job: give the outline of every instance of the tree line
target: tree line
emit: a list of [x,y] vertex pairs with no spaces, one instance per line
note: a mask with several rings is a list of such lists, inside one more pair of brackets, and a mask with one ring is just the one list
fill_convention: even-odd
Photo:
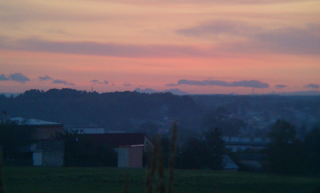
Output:
[[160,93],[148,94],[128,91],[122,92],[116,92],[102,93],[82,91],[64,88],[66,89],[51,89],[47,91],[35,90],[37,89],[29,90],[15,97],[6,97],[0,94],[0,111],[7,111],[8,116],[14,117],[18,116],[28,118],[32,118],[57,122],[67,125],[78,125],[83,126],[91,124],[101,127],[108,128],[112,130],[119,130],[124,129],[128,126],[128,122],[132,123],[134,120],[141,121],[148,121],[157,122],[161,121],[165,118],[172,119],[176,118],[181,119],[184,117],[197,117],[197,106],[190,96],[179,96],[168,93]]

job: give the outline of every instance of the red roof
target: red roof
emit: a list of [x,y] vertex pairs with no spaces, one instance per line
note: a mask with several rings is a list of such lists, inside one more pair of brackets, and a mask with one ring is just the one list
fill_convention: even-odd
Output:
[[100,144],[107,145],[113,148],[115,147],[124,146],[139,145],[144,144],[146,134],[142,133],[107,133],[103,134],[83,134],[78,136],[85,136],[90,138],[96,142]]

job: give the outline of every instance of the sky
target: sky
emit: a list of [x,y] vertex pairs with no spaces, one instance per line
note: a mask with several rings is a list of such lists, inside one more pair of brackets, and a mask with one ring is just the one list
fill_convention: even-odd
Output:
[[53,88],[70,88],[89,91],[93,89],[98,92],[131,91],[138,87],[142,89],[149,88],[160,91],[177,88],[191,94],[226,94],[231,93],[246,94],[255,93],[262,94],[316,90],[320,92],[320,0],[314,0],[156,0],[0,0],[0,93],[19,93],[32,89],[47,90]]

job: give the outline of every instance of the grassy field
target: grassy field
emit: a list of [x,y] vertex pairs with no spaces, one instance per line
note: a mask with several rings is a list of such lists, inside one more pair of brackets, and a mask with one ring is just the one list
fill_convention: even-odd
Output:
[[[124,190],[126,179],[129,179],[129,193],[141,193],[146,192],[144,183],[146,171],[145,169],[128,169],[106,168],[48,168],[26,167],[4,168],[3,177],[6,193],[69,193],[73,192],[78,193],[122,193]],[[310,178],[275,175],[224,172],[191,170],[175,170],[174,193],[193,193],[197,192],[206,193],[252,193],[267,193],[271,192],[278,193],[303,193],[312,192],[317,193],[316,188],[320,188],[319,179]]]

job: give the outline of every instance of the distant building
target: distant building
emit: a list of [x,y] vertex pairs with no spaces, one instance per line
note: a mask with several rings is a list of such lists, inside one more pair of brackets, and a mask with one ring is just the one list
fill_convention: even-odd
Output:
[[226,148],[227,148],[234,152],[240,152],[238,161],[247,167],[255,170],[259,170],[263,167],[261,163],[265,160],[265,157],[259,150],[265,149],[269,144],[271,139],[267,138],[263,138],[257,137],[253,138],[245,137],[223,137],[223,139],[225,143]]
[[241,137],[223,137],[223,138],[226,148],[230,149],[234,152],[248,150],[258,150],[263,149],[270,143],[270,139],[268,138],[263,138],[255,137],[257,138]]
[[79,135],[79,137],[84,136],[91,138],[95,142],[101,145],[107,146],[116,150],[118,154],[118,167],[123,168],[121,167],[139,168],[143,167],[143,153],[149,149],[152,144],[150,140],[145,133],[106,133],[104,134],[89,134]]
[[225,164],[223,168],[223,170],[228,171],[233,171],[237,172],[239,170],[239,166],[229,157],[230,156],[224,155],[223,160],[224,164]]

